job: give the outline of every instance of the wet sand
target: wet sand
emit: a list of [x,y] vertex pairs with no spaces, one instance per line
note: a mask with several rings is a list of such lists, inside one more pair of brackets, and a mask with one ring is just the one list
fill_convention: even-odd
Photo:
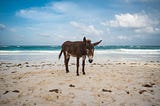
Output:
[[54,62],[41,62],[37,63],[31,62],[0,62],[0,106],[35,106],[33,105],[42,106],[103,106],[160,106],[160,61],[146,61],[148,62],[128,61],[123,62],[121,61],[111,61],[109,60],[105,63],[97,63],[87,64],[85,67],[86,75],[83,75],[81,71],[81,65],[80,68],[80,76],[76,76],[76,68],[75,63],[71,62],[69,65],[70,73],[65,73],[65,69],[64,65]]

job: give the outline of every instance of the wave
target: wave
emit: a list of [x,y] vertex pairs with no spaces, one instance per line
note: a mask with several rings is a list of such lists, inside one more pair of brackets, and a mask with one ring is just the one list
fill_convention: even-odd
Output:
[[105,50],[109,50],[112,49],[110,50],[115,49],[152,49],[150,50],[159,49],[160,51],[160,46],[97,46],[94,48],[99,49]]
[[39,51],[35,50],[32,50],[28,51],[30,50],[25,51],[27,50],[22,50],[10,51],[4,50],[0,50],[0,55],[45,55],[56,54],[60,53],[60,51],[54,50],[55,51],[47,50],[48,51],[41,50],[43,51],[37,50]]
[[[100,49],[101,50],[96,49],[95,52],[95,54],[156,54],[160,55],[160,49],[110,49],[106,50]],[[59,54],[60,52],[60,50],[17,50],[13,51],[12,49],[12,51],[8,50],[0,50],[0,55],[46,55]]]
[[158,50],[144,49],[146,50],[142,49],[115,49],[117,50],[113,49],[109,49],[111,50],[99,50],[95,51],[95,53],[100,54],[159,54],[160,56],[160,50],[156,49]]
[[[0,46],[0,50],[4,50],[13,51],[18,50],[16,51],[23,50],[27,50],[25,51],[30,50],[40,50],[41,52],[41,50],[45,51],[50,50],[60,50],[61,48],[61,46],[56,46],[52,45],[54,46]],[[160,46],[96,46],[95,49],[101,50],[105,50],[120,49],[150,49],[154,50],[155,49],[159,49],[160,51]]]

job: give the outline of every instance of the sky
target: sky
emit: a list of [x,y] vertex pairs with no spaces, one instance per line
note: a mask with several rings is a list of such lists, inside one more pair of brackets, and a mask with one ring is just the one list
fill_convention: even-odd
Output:
[[84,36],[94,42],[102,40],[101,45],[160,45],[160,0],[0,0],[0,45],[61,45],[63,42],[68,40],[73,41],[78,41],[82,40]]

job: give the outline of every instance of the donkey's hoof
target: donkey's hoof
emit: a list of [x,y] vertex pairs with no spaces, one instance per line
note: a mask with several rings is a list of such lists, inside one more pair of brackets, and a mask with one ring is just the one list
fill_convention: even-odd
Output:
[[85,75],[85,72],[82,74]]
[[66,73],[69,73],[69,71],[66,71]]
[[79,74],[76,75],[79,76]]

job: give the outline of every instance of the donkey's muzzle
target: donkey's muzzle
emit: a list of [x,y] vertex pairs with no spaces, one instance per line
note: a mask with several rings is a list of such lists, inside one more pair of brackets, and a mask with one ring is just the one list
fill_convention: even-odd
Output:
[[88,60],[90,64],[91,63],[93,62],[93,59],[90,59]]

